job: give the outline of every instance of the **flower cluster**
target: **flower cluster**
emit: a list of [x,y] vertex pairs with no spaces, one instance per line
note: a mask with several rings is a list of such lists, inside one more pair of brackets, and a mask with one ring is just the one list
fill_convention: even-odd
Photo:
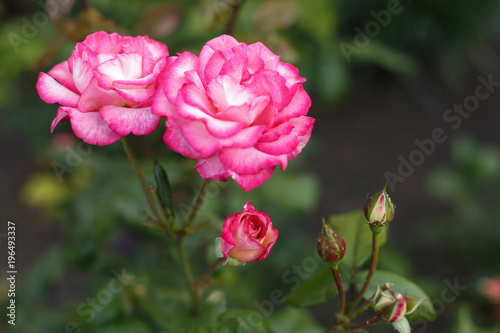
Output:
[[295,158],[308,142],[315,119],[306,116],[312,102],[301,84],[306,80],[298,76],[297,68],[284,62],[261,43],[244,44],[225,34],[210,41],[203,47],[199,56],[186,52],[170,57],[166,46],[147,37],[122,37],[115,33],[96,32],[78,44],[69,60],[57,65],[46,74],[41,72],[36,86],[40,96],[47,103],[57,103],[61,105],[52,124],[52,131],[60,121],[69,120],[75,135],[91,145],[108,145],[131,133],[137,135],[149,135],[157,128],[162,117],[166,119],[167,129],[163,137],[166,144],[173,150],[189,158],[197,159],[196,169],[202,178],[227,181],[230,176],[246,191],[256,188],[269,179],[278,163],[284,171],[289,160]]

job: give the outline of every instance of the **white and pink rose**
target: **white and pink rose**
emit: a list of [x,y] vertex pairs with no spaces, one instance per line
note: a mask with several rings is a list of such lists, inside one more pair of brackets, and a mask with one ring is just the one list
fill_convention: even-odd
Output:
[[251,203],[247,202],[244,206],[244,211],[228,216],[222,227],[222,233],[220,239],[215,243],[221,248],[216,251],[221,257],[228,258],[233,258],[246,263],[265,259],[278,238],[278,230],[273,227],[269,216],[264,212],[260,211],[256,211]]
[[240,43],[231,36],[223,35],[208,42],[203,48],[199,56],[186,52],[179,54],[166,70],[153,105],[153,113],[167,119],[167,130],[164,136],[165,143],[172,149],[187,157],[199,160],[195,166],[202,178],[227,181],[230,176],[246,191],[254,189],[269,179],[279,163],[283,171],[290,160],[296,157],[308,142],[313,127],[314,119],[306,116],[311,104],[310,98],[303,88],[304,78],[299,77],[297,68],[284,62],[261,43],[248,44]]
[[60,103],[57,114],[52,124],[52,132],[60,121],[70,120],[74,134],[89,144],[100,145],[108,145],[131,133],[138,135],[148,135],[158,127],[161,117],[152,113],[151,108],[156,90],[156,80],[167,64],[168,48],[163,44],[152,40],[147,37],[123,37],[115,33],[98,32],[88,36],[83,42],[77,44],[70,58],[54,67],[47,73],[40,73],[37,84],[37,90],[41,98],[48,103]]

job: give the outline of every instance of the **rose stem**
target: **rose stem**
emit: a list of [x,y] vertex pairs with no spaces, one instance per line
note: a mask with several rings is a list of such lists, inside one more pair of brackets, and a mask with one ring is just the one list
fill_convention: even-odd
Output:
[[225,259],[223,258],[217,258],[214,262],[206,271],[200,279],[198,280],[200,284],[202,284],[208,279],[211,274],[219,265],[223,263]]
[[168,231],[168,225],[163,216],[158,209],[155,202],[151,192],[149,189],[144,176],[139,166],[128,139],[125,135],[121,140],[124,149],[127,155],[129,160],[132,165],[137,176],[148,201],[149,205],[158,219],[163,225],[166,231]]
[[[351,311],[348,315],[349,317],[354,318],[358,316],[360,314],[365,311],[368,306],[373,302],[374,296],[372,296],[372,297],[368,299],[357,308]],[[385,285],[381,287],[382,292],[383,291],[390,289],[385,286]]]
[[232,5],[228,3],[225,5],[232,7],[232,12],[227,22],[224,30],[224,34],[231,35],[233,34],[236,20],[236,17],[239,10],[244,1],[245,0],[239,0],[236,4]]
[[382,319],[378,317],[373,317],[373,318],[357,324],[351,324],[349,327],[353,329],[357,329],[372,325],[376,324],[382,321]]
[[189,260],[186,251],[184,243],[184,237],[179,237],[177,240],[179,252],[180,254],[182,265],[186,279],[188,283],[193,299],[193,307],[196,311],[201,297],[201,292],[198,288],[198,286],[194,279]]
[[372,253],[370,265],[368,274],[364,284],[359,292],[359,293],[355,299],[352,303],[352,307],[354,307],[360,300],[363,296],[370,284],[374,274],[376,268],[378,257],[378,244],[379,234],[373,233],[372,236]]
[[198,197],[194,206],[192,210],[189,214],[186,221],[185,229],[189,228],[194,221],[203,203],[206,196],[206,193],[211,182],[211,180],[210,179],[206,179],[203,184],[200,190]]
[[332,268],[332,273],[337,286],[338,291],[339,295],[339,313],[343,314],[345,309],[345,294],[338,267],[338,264],[336,267]]

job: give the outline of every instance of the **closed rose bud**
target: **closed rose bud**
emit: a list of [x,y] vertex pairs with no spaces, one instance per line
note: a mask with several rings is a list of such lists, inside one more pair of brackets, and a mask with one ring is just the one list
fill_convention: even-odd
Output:
[[326,223],[323,218],[323,228],[318,238],[317,243],[317,250],[322,260],[330,265],[335,266],[341,261],[344,256],[346,248],[345,242],[341,236],[336,233],[330,225]]
[[394,218],[395,210],[395,206],[386,192],[386,184],[383,189],[375,194],[366,201],[364,208],[364,212],[365,216],[369,223],[371,227],[382,227],[387,226],[390,221]]
[[394,291],[386,290],[388,291],[381,291],[378,288],[376,295],[374,299],[374,310],[378,317],[382,319],[387,322],[395,322],[401,319],[405,316],[407,307],[405,299],[403,295]]

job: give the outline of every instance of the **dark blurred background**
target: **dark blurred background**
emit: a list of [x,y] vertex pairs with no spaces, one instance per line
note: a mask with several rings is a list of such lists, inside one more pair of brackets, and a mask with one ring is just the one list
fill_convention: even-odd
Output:
[[[273,0],[205,0],[193,1],[95,0],[3,1],[0,5],[0,131],[1,244],[3,252],[8,221],[16,221],[18,274],[17,289],[18,316],[16,328],[6,324],[5,316],[0,317],[2,332],[64,332],[68,323],[74,321],[86,332],[148,332],[171,331],[183,324],[169,301],[182,300],[185,295],[166,286],[179,280],[175,251],[164,250],[158,235],[136,224],[141,217],[136,208],[147,206],[119,144],[103,147],[89,147],[75,138],[68,123],[59,125],[54,134],[49,131],[57,106],[41,102],[34,87],[39,73],[68,58],[75,44],[99,29],[129,35],[147,35],[167,44],[171,55],[188,50],[197,54],[205,42],[231,27],[231,14],[237,10],[232,34],[240,41],[250,43],[261,41],[284,60],[297,66],[314,103],[309,114],[317,120],[310,143],[285,172],[277,172],[270,181],[251,193],[242,193],[234,183],[213,185],[207,217],[222,221],[249,200],[260,210],[266,210],[280,230],[280,238],[270,259],[251,268],[218,272],[230,285],[220,287],[229,306],[246,306],[269,298],[272,289],[291,291],[282,274],[312,254],[321,218],[362,208],[367,193],[374,193],[387,182],[389,194],[398,207],[388,243],[381,252],[380,267],[406,276],[420,285],[436,302],[437,320],[417,332],[500,332],[500,296],[484,286],[500,275],[500,113],[500,2],[492,0],[473,1]],[[189,203],[201,181],[192,169],[195,163],[170,152],[161,141],[164,124],[152,136],[131,138],[151,181],[153,158],[159,158],[170,174],[178,204]],[[74,309],[98,292],[123,267],[135,276],[133,286],[116,297],[88,325]],[[207,249],[220,230],[220,224],[215,223],[193,241],[190,254],[203,266],[214,257],[193,245],[201,242]],[[325,326],[332,322],[333,302],[300,314]],[[447,280],[465,286],[451,302],[442,298],[449,285]],[[7,305],[6,268],[0,272],[0,305]],[[244,291],[236,287],[247,280],[254,283]],[[439,142],[431,141],[436,130],[442,129]],[[427,152],[414,141],[427,143]],[[372,332],[391,331],[389,326]],[[489,97],[478,98],[478,90]],[[2,268],[6,263],[6,255],[2,255]]]

